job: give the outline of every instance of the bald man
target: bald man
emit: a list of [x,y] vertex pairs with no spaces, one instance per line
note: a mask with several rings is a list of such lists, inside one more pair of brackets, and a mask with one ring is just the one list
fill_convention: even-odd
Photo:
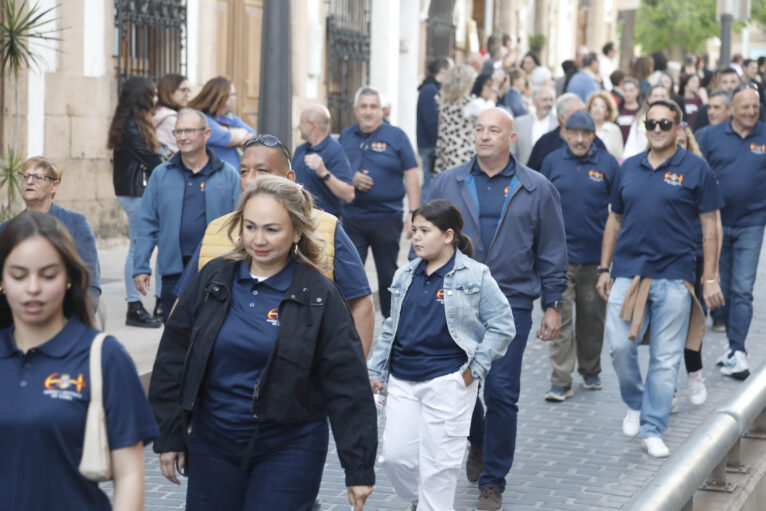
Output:
[[343,203],[351,203],[355,196],[350,166],[342,147],[329,136],[331,116],[326,107],[317,104],[308,106],[301,112],[298,127],[301,137],[306,142],[296,148],[293,158],[293,163],[297,182],[305,186],[315,198],[315,207],[338,217],[341,216]]
[[[504,109],[492,108],[483,112],[477,119],[475,131],[476,157],[442,173],[433,182],[429,199],[443,198],[454,202],[463,213],[464,233],[473,240],[475,259],[487,265],[512,307],[516,331],[516,335],[504,356],[494,361],[484,383],[486,419],[481,402],[477,400],[469,435],[471,445],[466,467],[466,474],[470,482],[478,481],[481,490],[476,510],[502,510],[502,494],[505,488],[505,478],[513,463],[522,359],[531,325],[531,312],[534,300],[542,294],[543,318],[537,336],[543,340],[553,340],[559,331],[562,294],[567,286],[567,256],[564,226],[558,190],[545,177],[518,162],[509,152],[516,139],[512,117]],[[468,430],[454,434],[468,434]]]

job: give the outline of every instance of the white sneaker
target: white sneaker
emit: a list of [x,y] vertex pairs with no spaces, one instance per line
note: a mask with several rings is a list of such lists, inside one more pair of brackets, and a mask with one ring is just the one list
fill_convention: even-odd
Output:
[[669,413],[674,414],[678,413],[679,410],[678,401],[677,395],[674,393],[672,400],[670,409]]
[[622,428],[625,435],[629,437],[635,437],[639,433],[640,427],[640,419],[641,411],[628,408],[622,423]]
[[669,449],[667,447],[664,443],[661,437],[655,437],[648,437],[643,439],[643,446],[649,455],[656,458],[661,458],[668,457],[670,453]]
[[728,347],[725,352],[717,359],[716,364],[718,367],[723,366],[729,363],[730,363],[730,359],[732,355],[732,352]]
[[750,375],[749,366],[746,354],[744,352],[737,350],[725,365],[723,365],[720,370],[722,374],[726,375],[741,381],[746,379]]
[[700,370],[688,374],[688,387],[690,395],[690,399],[691,403],[698,406],[704,404],[707,397],[707,393],[703,377]]

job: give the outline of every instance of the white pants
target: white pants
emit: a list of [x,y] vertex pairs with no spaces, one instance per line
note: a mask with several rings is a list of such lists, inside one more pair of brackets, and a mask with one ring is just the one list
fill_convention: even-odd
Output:
[[386,409],[386,424],[383,436],[383,467],[398,495],[409,502],[418,501],[418,511],[452,511],[457,483],[478,390],[478,380],[466,387],[460,371],[422,382],[408,382],[390,376]]

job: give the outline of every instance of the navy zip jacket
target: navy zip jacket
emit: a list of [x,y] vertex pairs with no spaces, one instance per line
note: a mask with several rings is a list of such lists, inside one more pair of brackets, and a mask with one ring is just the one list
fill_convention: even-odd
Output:
[[[273,350],[253,392],[253,422],[271,421],[280,425],[322,420],[329,416],[339,457],[346,474],[346,486],[373,485],[375,480],[374,466],[377,447],[377,417],[361,343],[347,305],[334,283],[306,265],[298,264],[292,281],[278,307],[279,329]],[[165,326],[154,365],[149,391],[149,399],[160,429],[160,437],[154,441],[154,452],[187,452],[187,431],[198,403],[212,349],[231,304],[233,282],[239,261],[217,258],[208,263],[194,279],[182,296]]]
[[[543,176],[516,161],[514,180],[509,191],[512,195],[487,253],[484,253],[484,245],[480,237],[479,211],[466,182],[476,158],[452,168],[442,173],[432,182],[429,200],[439,198],[450,200],[460,208],[464,222],[463,233],[471,238],[474,248],[474,259],[487,265],[513,308],[532,309],[533,301],[542,294],[543,309],[561,298],[567,286],[567,269],[568,265],[565,232],[559,194],[555,187]],[[518,189],[512,189],[517,181]]]
[[435,98],[440,89],[440,85],[432,76],[428,76],[418,88],[419,94],[417,104],[417,124],[416,131],[418,148],[432,148],[436,146],[438,130],[438,107]]

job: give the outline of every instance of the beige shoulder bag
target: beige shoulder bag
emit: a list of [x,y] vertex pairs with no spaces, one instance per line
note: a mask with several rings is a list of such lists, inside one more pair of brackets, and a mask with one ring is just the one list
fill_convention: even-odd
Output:
[[82,456],[79,467],[79,472],[88,479],[94,481],[106,481],[112,478],[111,462],[106,417],[103,402],[102,359],[102,346],[107,334],[101,333],[94,338],[91,346],[89,363],[90,373],[90,401],[87,413]]

